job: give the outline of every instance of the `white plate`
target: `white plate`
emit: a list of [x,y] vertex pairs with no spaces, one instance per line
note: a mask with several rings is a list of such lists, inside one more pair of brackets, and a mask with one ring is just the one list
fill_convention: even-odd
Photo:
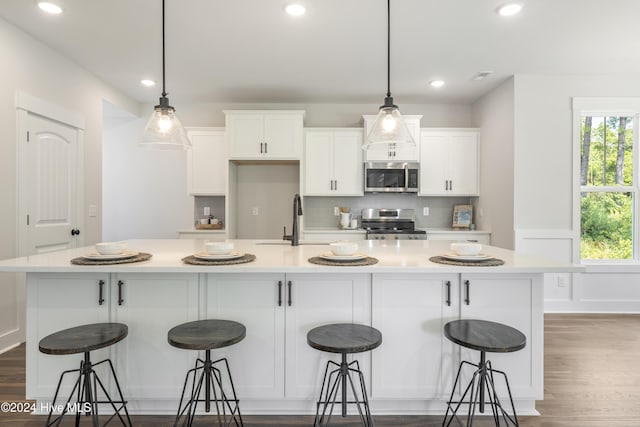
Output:
[[493,256],[481,253],[474,255],[460,255],[453,253],[447,253],[441,255],[443,258],[452,260],[465,261],[481,261],[491,259]]
[[327,253],[320,254],[319,257],[323,259],[337,261],[347,261],[360,260],[368,257],[364,254],[358,254],[358,253],[351,255],[345,255],[343,256],[335,255],[331,252],[327,252]]
[[133,257],[139,254],[136,252],[130,251],[126,251],[118,254],[100,254],[96,252],[90,253],[83,256],[83,258],[95,260],[108,260],[123,259]]
[[235,251],[231,251],[230,253],[226,254],[210,254],[206,252],[201,252],[193,254],[194,258],[205,260],[228,260],[238,258],[243,256],[245,254],[241,254]]

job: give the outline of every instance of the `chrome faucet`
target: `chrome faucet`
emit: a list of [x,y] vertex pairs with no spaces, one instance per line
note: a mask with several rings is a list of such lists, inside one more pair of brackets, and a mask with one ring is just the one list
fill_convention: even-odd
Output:
[[291,246],[298,246],[299,244],[298,216],[302,216],[303,215],[301,198],[299,194],[295,194],[293,201],[293,214],[292,235],[286,235],[286,226],[284,227],[284,231],[283,240],[291,240]]

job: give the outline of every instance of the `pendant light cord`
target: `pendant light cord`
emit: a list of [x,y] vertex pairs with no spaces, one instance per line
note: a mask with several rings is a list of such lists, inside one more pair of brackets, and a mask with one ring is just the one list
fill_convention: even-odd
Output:
[[163,87],[162,96],[165,97],[167,95],[165,87],[165,0],[162,0],[162,83]]
[[390,0],[387,0],[387,97],[391,97],[390,86]]

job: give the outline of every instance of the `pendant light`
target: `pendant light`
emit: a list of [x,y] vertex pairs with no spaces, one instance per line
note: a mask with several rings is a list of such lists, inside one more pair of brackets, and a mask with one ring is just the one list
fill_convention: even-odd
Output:
[[365,142],[362,148],[366,150],[374,145],[383,144],[400,144],[415,145],[415,142],[401,115],[397,105],[395,105],[391,96],[390,87],[390,0],[387,0],[387,91],[384,103],[380,108],[372,129],[369,133]]
[[140,145],[162,149],[186,149],[191,148],[191,144],[181,123],[175,113],[175,108],[169,104],[165,87],[165,0],[162,1],[162,93],[159,99],[159,104],[155,106],[152,114],[145,127]]

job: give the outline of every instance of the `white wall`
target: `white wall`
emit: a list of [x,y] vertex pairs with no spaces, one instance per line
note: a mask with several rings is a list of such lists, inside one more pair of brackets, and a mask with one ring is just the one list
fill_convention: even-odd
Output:
[[[478,229],[484,229],[491,230],[491,245],[512,249],[514,244],[514,80],[510,79],[477,101],[472,106],[472,117],[474,126],[481,128],[480,155],[480,194],[476,207],[476,221]],[[483,215],[478,214],[482,211]]]
[[[101,162],[102,100],[107,99],[119,106],[130,111],[137,111],[138,105],[110,87],[91,74],[0,18],[0,63],[2,67],[2,77],[0,81],[0,168],[5,179],[0,180],[0,259],[16,257],[16,106],[15,101],[16,93],[20,91],[60,106],[68,110],[83,114],[86,120],[85,140],[85,191],[84,198],[86,205],[95,204],[100,212],[101,202]],[[19,327],[21,323],[24,290],[17,284],[19,276],[12,274],[0,274],[0,350],[24,339]],[[85,214],[83,236],[86,244],[100,240],[101,226],[101,216],[88,218]]]
[[[570,262],[575,259],[572,251],[581,224],[574,222],[572,203],[574,195],[573,180],[573,162],[580,159],[573,159],[572,113],[572,97],[640,97],[640,79],[621,76],[548,76],[516,75],[514,81],[515,144],[514,149],[515,168],[514,205],[515,249],[521,251],[554,258],[562,262]],[[631,295],[629,286],[615,273],[625,271],[625,267],[609,267],[610,273],[586,273],[563,277],[549,277],[545,284],[545,310],[562,311],[631,311],[640,312],[640,287],[635,286]]]

